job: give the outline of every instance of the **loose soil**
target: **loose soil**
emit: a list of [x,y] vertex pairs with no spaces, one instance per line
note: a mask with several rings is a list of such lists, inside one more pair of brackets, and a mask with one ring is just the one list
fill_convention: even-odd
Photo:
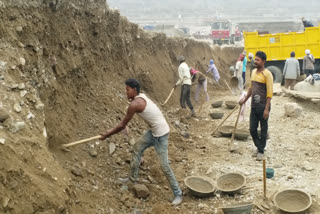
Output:
[[[184,55],[189,66],[206,72],[208,61],[213,58],[221,75],[221,83],[230,79],[229,66],[234,64],[243,48],[229,47],[213,49],[204,43],[180,38],[168,38],[163,34],[147,34],[121,16],[118,11],[110,10],[103,0],[89,1],[60,1],[55,9],[50,1],[35,0],[31,1],[16,0],[14,4],[0,0],[0,108],[9,114],[9,118],[0,124],[0,138],[6,141],[0,145],[0,213],[36,213],[40,214],[67,213],[179,213],[221,213],[219,207],[237,201],[258,201],[262,195],[262,164],[251,157],[254,148],[251,140],[237,142],[243,148],[233,154],[228,151],[228,138],[213,137],[211,133],[221,120],[213,120],[208,116],[213,110],[211,103],[218,100],[236,100],[224,85],[213,84],[210,75],[209,88],[210,98],[196,118],[188,118],[185,112],[179,110],[179,90],[176,91],[166,106],[161,107],[171,127],[169,150],[171,165],[184,194],[184,203],[177,207],[171,207],[172,193],[162,171],[154,149],[150,148],[145,152],[140,174],[140,183],[145,184],[150,191],[148,199],[137,199],[126,185],[118,182],[118,178],[128,174],[132,145],[147,127],[137,116],[129,124],[129,136],[122,134],[115,135],[103,142],[95,141],[74,147],[67,153],[60,150],[61,144],[97,135],[116,125],[125,114],[128,103],[125,94],[124,81],[131,76],[141,81],[143,91],[158,104],[163,102],[175,83],[177,76],[177,56]],[[303,189],[313,196],[313,205],[308,213],[319,213],[319,152],[319,106],[287,97],[278,96],[273,98],[269,125],[271,138],[267,147],[267,166],[275,168],[275,177],[267,182],[269,195],[277,190],[289,187]],[[193,175],[208,176],[214,183],[220,174],[239,171],[247,176],[247,187],[242,193],[231,196],[216,192],[214,197],[199,199],[191,196],[183,182],[185,177]],[[301,118],[285,118],[283,105],[287,102],[297,102],[304,108]],[[53,53],[57,60],[57,74],[52,71],[50,57]],[[248,129],[248,112],[245,122],[240,123],[240,128]],[[109,143],[116,144],[116,151],[110,154]],[[233,125],[235,118],[234,114],[225,125]],[[219,109],[226,114],[230,111],[223,106]],[[21,106],[21,112],[15,111],[13,106]],[[22,83],[26,86],[20,89],[15,85]],[[252,213],[261,213],[256,207]],[[197,113],[200,105],[195,104]]]

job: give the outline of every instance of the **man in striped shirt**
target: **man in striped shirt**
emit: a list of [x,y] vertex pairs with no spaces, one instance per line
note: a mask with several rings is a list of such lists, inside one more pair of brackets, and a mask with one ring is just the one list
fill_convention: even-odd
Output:
[[[247,96],[239,102],[240,105],[244,104],[252,96],[251,108],[250,121],[250,133],[254,142],[254,143],[257,148],[257,152],[254,154],[259,162],[264,158],[264,149],[266,145],[267,134],[268,130],[268,120],[271,107],[271,101],[273,93],[273,78],[272,74],[269,70],[264,67],[267,57],[265,53],[261,51],[258,51],[255,56],[255,63],[256,69],[254,69],[252,73],[250,85],[248,91]],[[257,130],[259,123],[261,128],[261,136],[259,136]]]

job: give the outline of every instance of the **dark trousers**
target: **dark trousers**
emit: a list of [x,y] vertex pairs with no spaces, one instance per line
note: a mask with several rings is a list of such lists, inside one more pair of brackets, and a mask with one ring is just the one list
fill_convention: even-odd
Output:
[[[258,108],[253,108],[251,109],[250,118],[250,133],[254,142],[254,143],[258,150],[258,152],[263,154],[264,153],[264,149],[266,145],[267,136],[268,130],[268,119],[264,119],[263,116],[264,112],[264,108],[260,108],[262,107]],[[259,137],[257,130],[260,121],[261,132],[261,136]]]
[[181,89],[180,104],[182,108],[186,108],[186,104],[185,106],[186,102],[188,106],[192,111],[193,109],[193,107],[190,100],[190,94],[191,86],[189,85],[183,84],[185,85],[182,85]]
[[245,87],[246,76],[246,72],[242,72],[243,84]]
[[307,78],[309,75],[312,75],[316,72],[314,70],[306,69],[305,72]]

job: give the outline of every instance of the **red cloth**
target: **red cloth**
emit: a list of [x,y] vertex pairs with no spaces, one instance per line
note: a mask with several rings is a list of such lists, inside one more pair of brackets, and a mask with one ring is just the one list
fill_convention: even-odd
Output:
[[193,68],[191,68],[191,71],[190,71],[192,75],[193,75],[199,72],[200,71],[198,71]]

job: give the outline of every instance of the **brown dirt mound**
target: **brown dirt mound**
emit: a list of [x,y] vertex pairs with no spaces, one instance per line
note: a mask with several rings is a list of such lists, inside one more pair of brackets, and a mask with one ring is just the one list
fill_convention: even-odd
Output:
[[[118,177],[125,175],[128,171],[130,159],[131,141],[141,135],[146,126],[140,119],[134,118],[129,126],[131,133],[129,137],[120,134],[109,139],[105,142],[94,142],[72,148],[72,152],[66,154],[59,149],[61,144],[96,135],[115,125],[123,116],[128,103],[124,91],[124,80],[129,77],[135,77],[141,81],[143,88],[154,101],[163,102],[174,84],[177,76],[177,66],[176,56],[185,55],[188,64],[202,71],[206,70],[209,59],[214,59],[223,79],[229,78],[228,70],[229,64],[243,50],[231,48],[213,50],[206,44],[180,38],[168,39],[162,34],[149,35],[140,30],[137,25],[130,23],[116,11],[109,10],[104,1],[61,1],[56,5],[47,1],[37,0],[30,2],[20,0],[13,4],[0,1],[0,27],[1,47],[0,56],[1,66],[0,75],[4,77],[1,81],[0,96],[0,108],[10,113],[10,118],[1,124],[0,136],[5,139],[5,144],[0,146],[0,199],[1,203],[0,212],[9,213],[126,213],[135,209],[159,213],[164,209],[170,213],[176,212],[173,208],[153,207],[158,201],[167,201],[171,196],[167,181],[161,172],[159,164],[152,149],[145,154],[146,162],[141,171],[141,179],[147,181],[149,174],[156,183],[148,186],[152,194],[144,203],[140,203],[125,186],[117,182]],[[186,167],[179,167],[178,163],[186,157],[186,151],[191,146],[174,130],[171,135],[170,156],[176,158],[172,165],[181,184],[185,174]],[[50,55],[55,55],[57,63],[57,73],[52,72]],[[178,106],[178,93],[176,91],[168,106]],[[111,155],[109,151],[108,143],[115,143],[116,151]],[[20,112],[13,110],[16,104],[22,108]],[[218,88],[211,85],[210,90]]]

